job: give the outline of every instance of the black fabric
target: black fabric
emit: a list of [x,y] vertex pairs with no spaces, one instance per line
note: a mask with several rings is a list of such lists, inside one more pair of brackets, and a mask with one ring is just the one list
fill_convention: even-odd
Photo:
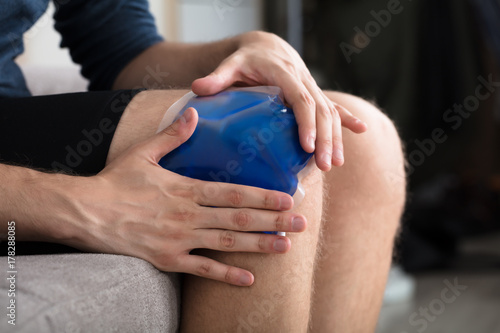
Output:
[[140,90],[123,90],[115,91],[75,93],[0,100],[0,163],[12,164],[46,170],[64,172],[82,175],[89,175],[96,174],[104,168],[109,148],[114,132],[124,110],[130,101]]
[[[16,256],[29,255],[61,254],[68,253],[83,253],[83,251],[64,245],[53,243],[42,242],[38,242],[16,241]],[[8,252],[8,242],[3,240],[0,244],[0,256],[7,256]]]
[[[117,91],[78,93],[9,99],[0,99],[0,163],[15,164],[50,171],[62,171],[73,174],[84,175],[91,175],[97,173],[104,168],[110,144],[119,121],[123,112],[130,101],[140,90],[123,90]],[[65,245],[40,242],[16,242],[16,255],[24,255],[81,252]],[[0,256],[7,255],[7,242],[0,242]],[[87,154],[83,147],[92,147],[91,151]],[[69,153],[71,158],[67,160]]]

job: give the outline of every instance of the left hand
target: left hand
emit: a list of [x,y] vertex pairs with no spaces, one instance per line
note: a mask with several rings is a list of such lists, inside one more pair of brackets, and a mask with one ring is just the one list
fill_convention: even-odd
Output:
[[299,128],[299,136],[301,144],[304,150],[310,153],[315,152],[317,166],[324,171],[330,170],[332,164],[340,167],[344,162],[342,138],[342,125],[355,133],[361,133],[367,130],[367,125],[353,115],[343,107],[330,100],[318,86],[298,53],[286,42],[274,34],[257,31],[252,31],[236,37],[239,41],[237,50],[224,60],[220,64],[212,73],[205,77],[195,80],[192,84],[192,91],[198,95],[213,95],[235,84],[252,86],[261,85],[273,85],[281,88],[287,103],[293,108]]

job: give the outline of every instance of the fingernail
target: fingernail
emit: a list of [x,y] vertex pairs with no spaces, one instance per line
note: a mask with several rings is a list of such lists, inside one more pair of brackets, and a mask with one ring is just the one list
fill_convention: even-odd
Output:
[[342,161],[344,160],[344,156],[342,150],[341,150],[337,148],[338,149],[334,149],[333,154],[333,155],[337,160]]
[[299,231],[303,230],[305,226],[305,221],[300,217],[294,217],[292,220],[292,231],[298,232]]
[[366,123],[359,119],[356,119],[355,123],[358,125],[362,125],[366,127],[367,125]]
[[332,157],[330,153],[324,153],[321,158],[321,159],[327,166],[331,166],[331,161]]
[[192,117],[192,111],[188,109],[189,110],[184,111],[184,112],[181,118],[183,122],[183,123],[187,123],[191,121]]
[[308,139],[307,140],[308,145],[313,151],[315,148],[315,137],[313,135],[309,135]]
[[244,274],[240,276],[239,280],[240,284],[245,285],[250,285],[252,283],[252,279],[249,275],[245,274]]
[[275,241],[273,246],[275,251],[279,252],[283,252],[286,251],[287,247],[287,243],[284,239],[280,238]]
[[291,209],[292,205],[291,199],[288,197],[280,197],[279,200],[278,209],[281,210],[287,210]]

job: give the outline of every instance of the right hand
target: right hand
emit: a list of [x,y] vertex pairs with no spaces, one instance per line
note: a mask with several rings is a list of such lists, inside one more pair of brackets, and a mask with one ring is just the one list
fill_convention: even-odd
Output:
[[173,124],[153,137],[132,147],[114,160],[98,175],[86,179],[74,194],[79,202],[71,206],[76,217],[86,223],[74,223],[77,227],[70,240],[65,243],[79,248],[110,253],[129,255],[145,259],[162,271],[188,273],[241,286],[249,286],[255,279],[249,271],[224,264],[206,257],[189,254],[191,250],[201,248],[231,252],[285,253],[291,248],[290,238],[274,235],[244,232],[249,231],[271,231],[300,232],[306,229],[306,218],[300,214],[288,212],[293,206],[293,199],[286,193],[233,184],[200,181],[182,176],[164,169],[157,164],[159,160],[187,140],[195,130],[198,119],[196,111],[190,108]]

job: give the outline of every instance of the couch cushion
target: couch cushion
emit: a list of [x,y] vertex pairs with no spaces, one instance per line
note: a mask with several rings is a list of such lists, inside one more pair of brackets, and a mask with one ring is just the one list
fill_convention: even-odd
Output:
[[[9,282],[5,277],[0,282],[0,303],[4,314],[0,324],[0,332],[171,332],[177,332],[179,320],[180,291],[178,274],[160,272],[149,263],[140,259],[125,256],[101,254],[64,254],[60,255],[16,256],[16,326],[7,323],[8,318],[5,314],[9,300],[8,296]],[[7,272],[7,259],[3,256],[5,265],[4,276]]]

